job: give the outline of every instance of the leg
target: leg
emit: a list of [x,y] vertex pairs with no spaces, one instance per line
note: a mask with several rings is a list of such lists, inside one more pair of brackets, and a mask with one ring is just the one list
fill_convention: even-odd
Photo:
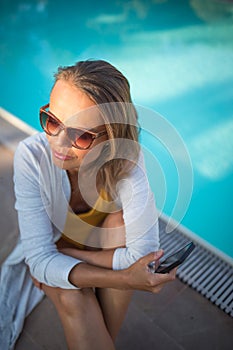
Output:
[[100,233],[100,247],[104,249],[108,249],[120,247],[125,247],[126,243],[125,224],[124,226],[123,211],[121,210],[119,211],[114,213],[108,214],[101,226],[102,230],[103,229]]
[[64,330],[69,350],[90,350],[94,349],[99,350],[105,349],[114,350],[114,346],[111,338],[105,325],[102,313],[95,295],[91,288],[85,288],[81,290],[65,290],[58,288],[54,288],[43,285],[43,289],[46,294],[54,304],[60,317]]
[[111,337],[114,342],[119,331],[126,314],[132,295],[133,291],[129,290],[122,290],[107,288],[101,289],[96,289],[96,293],[103,315],[106,326]]
[[[122,290],[107,288],[101,289],[96,289],[96,294],[102,311],[106,326],[113,340],[115,340],[125,316],[129,304],[133,293],[131,290]],[[122,211],[112,214],[109,214],[105,220],[102,226],[106,229],[115,227],[119,228],[119,230],[115,233],[120,235],[121,239],[121,246],[125,246],[125,231],[124,222],[122,214]],[[111,246],[111,240],[107,243]]]
[[[98,350],[107,349],[114,350],[114,345],[106,327],[100,307],[95,294],[91,288],[85,288],[78,290],[73,290],[49,287],[49,286],[43,284],[42,288],[45,293],[54,304],[58,313],[63,326],[64,331],[69,350],[90,350],[94,349]],[[61,238],[57,243],[57,247],[60,248],[70,247],[74,248],[74,246]],[[34,280],[34,284],[39,283]]]

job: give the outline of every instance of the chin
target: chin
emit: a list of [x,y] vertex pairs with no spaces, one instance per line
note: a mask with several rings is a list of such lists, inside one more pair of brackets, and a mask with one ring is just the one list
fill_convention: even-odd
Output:
[[77,168],[79,168],[79,164],[77,164],[77,161],[75,162],[70,161],[66,161],[60,160],[54,157],[53,156],[53,161],[54,165],[55,165],[60,168],[66,170],[71,170]]

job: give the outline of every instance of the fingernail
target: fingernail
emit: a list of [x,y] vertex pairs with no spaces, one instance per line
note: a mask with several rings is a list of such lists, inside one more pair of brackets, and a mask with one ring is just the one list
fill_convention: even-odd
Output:
[[155,251],[155,255],[156,257],[161,255],[163,252],[163,250],[162,249],[158,250],[156,253]]

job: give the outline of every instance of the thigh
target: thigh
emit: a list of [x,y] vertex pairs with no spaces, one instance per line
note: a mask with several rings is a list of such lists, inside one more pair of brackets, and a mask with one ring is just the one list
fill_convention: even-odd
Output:
[[109,288],[97,288],[96,291],[96,295],[100,305],[102,311],[106,326],[113,340],[114,341],[119,331],[124,319],[131,299],[133,292],[132,290],[121,290]]
[[100,242],[101,248],[106,249],[108,249],[120,247],[124,247],[126,243],[126,237],[125,226],[123,216],[123,212],[121,209],[120,211],[113,213],[109,214],[105,219],[101,226],[100,237]]
[[[109,288],[96,288],[96,294],[102,311],[106,326],[113,340],[115,340],[120,328],[123,321],[129,305],[133,291],[129,290],[121,290]],[[124,247],[126,243],[125,235],[125,228],[123,216],[123,212],[122,210],[115,213],[112,213],[108,215],[102,225],[102,228],[104,228],[102,239],[102,248],[109,248]]]
[[78,290],[67,290],[45,286],[42,287],[48,297],[52,300],[56,308],[62,324],[69,349],[94,349],[99,350],[106,349],[113,350],[114,348],[113,342],[106,325],[100,305],[92,288],[85,288]]
[[86,299],[88,302],[89,296],[92,297],[91,294],[93,294],[93,290],[91,288],[75,289],[64,289],[57,287],[51,287],[47,285],[43,284],[42,285],[42,289],[47,297],[50,299],[55,306],[58,312],[75,313],[76,311],[80,311],[84,305]]

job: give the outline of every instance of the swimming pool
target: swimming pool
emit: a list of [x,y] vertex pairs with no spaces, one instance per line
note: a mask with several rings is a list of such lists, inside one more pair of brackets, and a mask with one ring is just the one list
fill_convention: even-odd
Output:
[[[157,111],[179,136],[190,154],[193,171],[193,190],[191,200],[188,205],[189,197],[185,198],[185,186],[183,200],[187,202],[187,210],[183,207],[183,217],[181,223],[189,229],[228,255],[233,257],[232,191],[233,185],[233,72],[232,68],[233,56],[233,29],[232,10],[233,6],[230,2],[193,0],[143,1],[138,0],[110,2],[104,1],[99,3],[91,1],[80,4],[76,1],[25,1],[6,2],[1,4],[0,19],[0,73],[2,86],[0,96],[0,105],[34,127],[40,129],[38,119],[38,110],[41,105],[47,103],[52,82],[52,76],[58,65],[72,64],[79,59],[96,58],[106,59],[119,68],[129,78],[133,99],[142,113],[140,119],[142,130],[141,140],[147,155],[147,165],[151,183],[157,199],[157,205],[168,215],[173,215],[175,203],[179,196],[180,178],[178,160],[156,136],[156,113],[153,118],[152,128],[155,132],[151,133],[146,126],[145,111]],[[191,169],[183,167],[182,177]],[[179,221],[182,214],[179,213],[173,217]],[[190,172],[187,176],[187,183],[190,178]]]

